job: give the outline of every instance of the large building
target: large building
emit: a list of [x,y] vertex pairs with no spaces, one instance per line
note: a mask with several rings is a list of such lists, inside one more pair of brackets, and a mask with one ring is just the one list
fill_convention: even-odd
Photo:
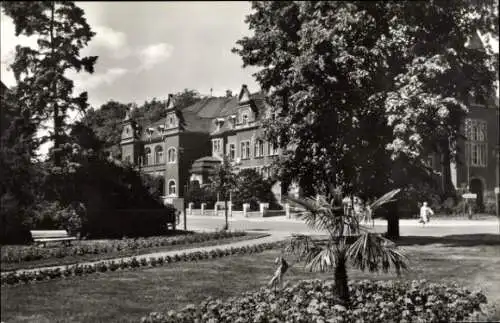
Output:
[[[181,199],[189,185],[200,185],[206,183],[216,166],[220,164],[223,155],[227,155],[233,162],[236,170],[251,168],[255,169],[265,177],[269,176],[269,167],[274,159],[281,153],[280,149],[262,139],[263,131],[261,125],[263,119],[273,117],[270,107],[266,104],[263,93],[251,94],[244,84],[237,97],[231,96],[205,98],[193,105],[179,111],[170,95],[166,108],[166,117],[150,125],[144,125],[141,131],[135,122],[127,115],[124,121],[121,141],[122,159],[133,163],[146,173],[159,176],[163,179],[161,185],[166,199],[175,204]],[[478,203],[482,204],[486,193],[492,192],[499,182],[498,159],[498,140],[499,136],[498,117],[498,100],[480,103],[472,102],[464,126],[465,139],[459,142],[459,157],[456,163],[451,164],[451,180],[455,188],[462,191],[470,190],[478,195]],[[276,182],[273,190],[279,202],[282,194],[292,191],[297,194],[297,186],[283,187],[280,182]],[[435,170],[444,174],[442,161],[438,155],[433,155],[429,161]]]
[[[175,204],[183,196],[189,185],[201,185],[206,183],[216,166],[220,164],[223,155],[227,155],[232,162],[236,171],[248,168],[253,168],[265,177],[269,176],[269,168],[274,158],[280,154],[280,150],[261,138],[263,134],[261,124],[264,119],[273,117],[262,92],[251,94],[247,86],[243,85],[237,97],[229,95],[225,97],[209,97],[181,110],[177,108],[172,96],[167,100],[166,117],[150,125],[139,126],[127,115],[123,121],[123,127],[121,139],[122,160],[136,164],[143,172],[163,177],[162,188],[166,200]],[[282,193],[290,188],[282,188],[280,182],[275,182],[273,190],[279,202]],[[292,186],[292,190],[297,188]]]

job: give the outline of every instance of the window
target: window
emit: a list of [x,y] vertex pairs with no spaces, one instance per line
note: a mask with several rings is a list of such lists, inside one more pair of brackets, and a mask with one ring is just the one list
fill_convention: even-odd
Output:
[[145,149],[145,154],[144,165],[150,165],[151,163],[151,150],[149,147]]
[[254,151],[254,155],[256,158],[259,157],[263,157],[264,155],[264,141],[259,139],[255,141]]
[[176,163],[177,159],[176,153],[176,149],[173,147],[172,147],[168,149],[167,154],[167,159],[168,163]]
[[241,143],[241,159],[249,159],[250,157],[250,142],[248,141],[244,141],[242,142]]
[[177,195],[176,188],[176,184],[175,180],[170,180],[168,184],[168,195],[172,196],[176,196]]
[[476,119],[466,119],[465,126],[465,134],[467,139],[466,144],[466,161],[468,165],[475,167],[487,167],[487,124],[485,121]]
[[269,156],[279,155],[278,154],[278,148],[276,147],[275,146],[272,142],[268,142],[268,146]]
[[235,144],[231,144],[233,143],[229,144],[229,159],[231,160],[235,160],[236,157]]
[[131,161],[131,156],[127,155],[126,157],[125,155],[125,162],[130,163]]
[[223,151],[222,150],[222,139],[213,139],[212,142],[212,155],[221,155]]
[[175,128],[177,126],[176,117],[173,113],[172,113],[167,116],[167,128]]
[[230,127],[232,129],[234,129],[236,122],[236,117],[237,116],[233,115],[229,117],[229,119],[230,123],[229,121]]
[[262,171],[262,175],[264,179],[267,179],[269,176],[269,168],[267,167],[263,167]]
[[157,164],[163,163],[164,162],[163,147],[158,145],[155,148],[155,160]]
[[247,114],[246,112],[242,114],[242,118],[241,122],[244,126],[245,125],[248,123],[248,112]]

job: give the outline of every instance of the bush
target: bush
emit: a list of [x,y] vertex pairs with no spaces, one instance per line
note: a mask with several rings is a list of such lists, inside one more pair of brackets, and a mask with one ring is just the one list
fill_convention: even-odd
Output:
[[496,200],[498,197],[498,195],[495,195],[493,191],[489,191],[491,192],[486,192],[484,200],[484,212],[487,214],[495,215],[496,213]]
[[[136,257],[126,260],[121,260],[118,265],[111,261],[110,262],[102,261],[96,264],[86,265],[78,265],[80,264],[66,266],[62,272],[58,269],[44,269],[34,272],[25,272],[21,271],[14,273],[8,273],[1,275],[0,285],[15,285],[21,283],[29,283],[35,281],[40,281],[58,278],[64,276],[64,277],[77,276],[99,272],[102,273],[119,269],[124,270],[128,268],[136,269],[140,267],[160,265],[183,261],[195,261],[198,259],[208,259],[211,252],[204,252],[196,252],[176,254],[173,258],[167,255],[165,258],[158,257],[158,258],[151,257],[147,259],[141,257],[139,261]],[[253,246],[252,248],[240,248],[236,250],[236,254],[259,252],[278,247],[283,248],[283,243],[265,243]],[[221,257],[233,254],[230,250],[226,250],[216,249],[217,256]]]
[[178,311],[170,311],[165,314],[153,312],[141,319],[142,323],[198,322],[450,322],[476,319],[481,310],[480,305],[486,303],[486,297],[481,292],[471,292],[456,285],[435,284],[424,281],[352,281],[349,287],[353,296],[350,309],[340,305],[335,296],[333,282],[314,280],[301,282],[276,293],[264,288],[256,292],[248,292],[238,297],[222,300],[209,298],[197,306],[189,305]]
[[227,238],[245,236],[245,232],[237,232],[217,231],[208,233],[197,233],[185,236],[171,237],[152,237],[140,239],[125,239],[106,242],[92,243],[88,243],[70,247],[60,246],[53,248],[49,248],[39,247],[34,245],[25,247],[13,246],[5,246],[1,248],[1,261],[5,264],[31,261],[43,259],[58,258],[63,258],[67,256],[93,254],[103,254],[122,250],[126,251],[131,250],[137,250],[162,246],[171,246],[179,244],[194,243],[200,241],[217,240],[223,238]]

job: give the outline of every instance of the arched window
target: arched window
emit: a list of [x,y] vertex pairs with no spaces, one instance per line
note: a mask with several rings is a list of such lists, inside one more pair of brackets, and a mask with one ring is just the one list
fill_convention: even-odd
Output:
[[167,153],[167,157],[168,163],[176,163],[177,159],[176,153],[176,149],[172,147],[168,149]]
[[151,163],[151,150],[148,146],[145,150],[145,154],[144,165],[150,165]]
[[164,162],[163,147],[159,145],[158,144],[155,148],[155,160],[157,164],[163,163]]
[[177,195],[176,188],[176,184],[175,180],[170,180],[168,184],[168,194],[171,196],[175,196]]

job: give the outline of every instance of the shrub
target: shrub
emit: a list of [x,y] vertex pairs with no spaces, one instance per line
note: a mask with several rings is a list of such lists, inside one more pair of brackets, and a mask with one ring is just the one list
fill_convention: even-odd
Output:
[[244,232],[234,232],[218,231],[214,233],[196,233],[191,235],[176,237],[153,237],[141,239],[125,239],[102,243],[96,243],[84,244],[70,247],[60,246],[52,248],[41,248],[37,246],[4,246],[1,250],[1,259],[2,263],[16,263],[26,261],[30,261],[53,258],[61,258],[72,255],[99,254],[113,252],[123,250],[138,250],[152,247],[158,245],[164,246],[199,242],[224,238],[229,238],[243,236],[247,234]]
[[142,318],[141,323],[192,322],[348,322],[446,322],[472,320],[482,311],[480,305],[486,303],[486,297],[481,292],[471,292],[456,285],[435,284],[424,281],[352,281],[349,287],[354,298],[350,308],[339,305],[334,292],[334,282],[314,280],[311,281],[302,281],[296,285],[284,289],[276,293],[265,288],[255,292],[247,292],[239,297],[233,297],[226,300],[208,298],[198,306],[190,305],[178,311],[170,311],[165,314],[154,312]]

